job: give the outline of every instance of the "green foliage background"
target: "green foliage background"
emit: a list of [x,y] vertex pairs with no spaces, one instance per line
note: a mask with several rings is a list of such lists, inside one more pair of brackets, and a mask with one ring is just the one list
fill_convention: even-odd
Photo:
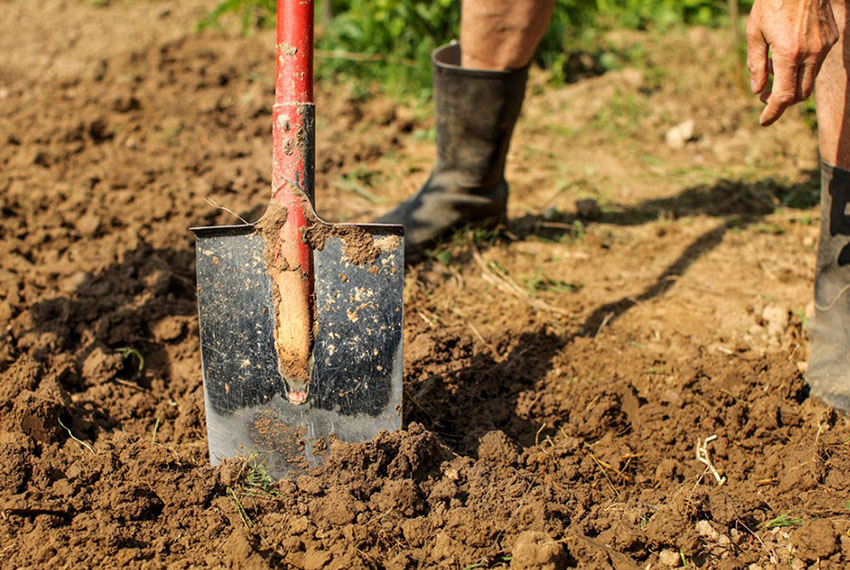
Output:
[[[319,25],[317,70],[320,76],[343,74],[361,81],[378,81],[388,90],[411,95],[428,95],[430,78],[429,54],[435,47],[458,36],[460,16],[460,0],[326,0],[326,6],[318,0],[317,13],[329,7],[333,17]],[[598,51],[601,33],[612,28],[661,29],[692,24],[710,26],[728,25],[729,0],[557,0],[551,24],[535,56],[538,63],[552,70],[555,81],[568,80],[570,54],[577,50]],[[205,27],[217,25],[223,15],[233,14],[240,18],[242,33],[249,33],[255,26],[274,25],[275,0],[223,0],[199,25]],[[739,0],[741,13],[747,13],[753,0]]]

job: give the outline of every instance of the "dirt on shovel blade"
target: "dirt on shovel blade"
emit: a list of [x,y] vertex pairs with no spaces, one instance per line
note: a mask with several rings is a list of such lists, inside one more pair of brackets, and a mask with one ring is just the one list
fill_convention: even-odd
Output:
[[[0,326],[0,566],[11,568],[565,568],[846,568],[850,562],[850,433],[845,420],[809,397],[801,371],[808,357],[805,326],[818,224],[815,134],[796,109],[769,130],[757,127],[759,103],[736,84],[729,30],[691,29],[670,34],[619,32],[606,37],[619,52],[646,54],[618,69],[553,88],[545,71],[536,69],[507,163],[511,192],[508,226],[502,233],[460,234],[405,271],[405,429],[359,445],[330,442],[322,471],[271,484],[265,466],[246,459],[208,466],[191,227],[241,223],[205,198],[255,222],[268,202],[274,33],[193,32],[193,26],[217,1],[89,2],[8,0],[0,20]],[[371,220],[425,181],[433,158],[428,113],[374,94],[364,98],[341,83],[318,89],[318,210],[330,220]],[[664,133],[692,118],[693,134],[679,149],[665,144]],[[579,218],[574,205],[580,198],[597,200],[596,219]],[[723,483],[696,456],[699,444]]]
[[370,439],[382,431],[396,431],[402,426],[402,334],[404,261],[402,227],[328,225],[314,219],[306,233],[311,246],[315,277],[312,365],[305,403],[293,403],[286,397],[287,389],[275,346],[276,312],[286,310],[272,278],[275,269],[269,267],[267,232],[268,212],[258,227],[251,225],[195,228],[197,281],[208,446],[211,463],[216,466],[220,460],[246,454],[263,463],[271,477],[291,476],[324,462],[328,437],[354,443]]

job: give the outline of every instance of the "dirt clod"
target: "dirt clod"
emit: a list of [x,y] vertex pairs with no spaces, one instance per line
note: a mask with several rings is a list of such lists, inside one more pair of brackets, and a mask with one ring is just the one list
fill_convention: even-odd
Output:
[[515,570],[563,570],[566,566],[566,555],[562,545],[543,532],[527,531],[518,536],[512,549],[512,558],[510,567]]
[[827,519],[811,520],[793,533],[791,543],[796,550],[796,555],[803,560],[809,562],[827,558],[838,550],[840,533],[836,529],[834,523]]

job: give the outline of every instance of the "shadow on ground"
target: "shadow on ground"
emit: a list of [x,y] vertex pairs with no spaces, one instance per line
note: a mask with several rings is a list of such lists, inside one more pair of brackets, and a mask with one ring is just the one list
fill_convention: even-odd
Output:
[[[664,294],[693,263],[719,245],[729,229],[748,227],[781,207],[808,209],[818,203],[817,172],[811,172],[809,180],[793,185],[781,185],[770,179],[751,183],[722,180],[713,185],[688,188],[676,197],[646,201],[632,208],[611,206],[596,222],[635,226],[666,216],[712,215],[722,219],[721,224],[697,237],[643,292],[596,307],[574,335],[559,336],[545,328],[523,334],[501,358],[474,348],[471,339],[435,335],[445,362],[432,362],[407,378],[405,422],[417,421],[441,435],[457,452],[476,453],[477,438],[490,429],[501,429],[522,445],[532,445],[539,425],[516,414],[519,395],[535,387],[549,369],[553,358],[576,337],[593,337],[602,326],[614,322],[634,306]],[[166,317],[196,317],[193,250],[158,249],[145,245],[125,255],[122,261],[94,275],[86,275],[69,293],[39,302],[32,308],[33,332],[46,333],[51,342],[33,348],[37,359],[40,351],[63,351],[72,353],[78,370],[85,371],[88,358],[97,347],[113,352],[129,345],[145,354],[149,371],[132,378],[143,389],[152,373],[168,379],[170,364],[162,343],[153,327]],[[498,245],[508,239],[536,238],[557,241],[570,236],[572,224],[580,219],[567,214],[554,221],[543,216],[527,216],[511,221],[506,231],[494,239],[476,244],[481,249]],[[67,386],[71,392],[110,378],[87,378],[83,373],[77,386]],[[457,263],[471,262],[471,247],[454,258]],[[79,402],[81,407],[97,409],[97,402]],[[432,257],[423,264],[437,263]]]
[[[477,453],[477,437],[491,429],[501,429],[521,445],[532,445],[539,425],[531,420],[519,417],[516,412],[520,394],[535,387],[545,376],[554,357],[577,338],[595,336],[601,328],[614,322],[635,306],[664,294],[696,261],[716,248],[731,229],[742,229],[760,222],[779,208],[810,209],[819,203],[819,172],[812,170],[802,182],[786,186],[771,179],[749,183],[721,179],[714,184],[688,188],[675,197],[645,201],[632,208],[612,206],[595,221],[581,220],[574,215],[562,216],[554,223],[543,216],[526,216],[513,220],[501,232],[452,254],[454,263],[473,263],[472,257],[475,247],[482,250],[513,240],[535,238],[556,241],[571,237],[575,221],[581,221],[585,228],[590,224],[641,225],[663,217],[674,218],[701,215],[714,216],[722,220],[720,224],[698,236],[640,293],[623,297],[595,308],[574,334],[556,335],[546,327],[522,334],[522,339],[504,360],[496,361],[489,354],[476,353],[464,367],[440,379],[427,374],[422,378],[408,378],[409,394],[406,419],[420,422],[439,433],[460,453]],[[433,252],[424,263],[439,263]],[[451,385],[462,386],[456,394],[449,391]]]

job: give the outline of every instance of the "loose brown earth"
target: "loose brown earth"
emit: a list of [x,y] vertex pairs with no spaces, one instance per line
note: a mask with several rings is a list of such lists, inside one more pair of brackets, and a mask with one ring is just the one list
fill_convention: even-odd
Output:
[[[817,222],[815,141],[798,110],[768,132],[755,127],[758,108],[744,90],[735,54],[723,31],[694,30],[663,35],[616,34],[609,39],[634,62],[622,69],[557,88],[545,87],[546,73],[536,71],[510,156],[511,201],[509,226],[497,235],[459,235],[410,268],[406,279],[405,430],[362,445],[334,444],[323,472],[268,486],[255,466],[239,461],[214,469],[207,465],[190,225],[233,223],[233,213],[256,220],[269,194],[273,40],[267,31],[250,37],[191,30],[215,0],[116,2],[7,0],[0,15],[0,238],[0,325],[0,559],[3,567],[466,568],[656,568],[685,565],[712,568],[845,568],[850,562],[850,431],[844,419],[810,398],[803,376],[807,347],[803,321],[810,295]],[[374,95],[354,98],[344,83],[319,87],[318,208],[329,219],[370,220],[425,179],[433,151],[428,110]],[[695,121],[694,139],[676,150],[664,144],[664,132],[689,118]],[[706,449],[726,480],[722,487],[696,456],[696,445],[715,435]],[[577,218],[575,200],[594,198],[602,209]]]

